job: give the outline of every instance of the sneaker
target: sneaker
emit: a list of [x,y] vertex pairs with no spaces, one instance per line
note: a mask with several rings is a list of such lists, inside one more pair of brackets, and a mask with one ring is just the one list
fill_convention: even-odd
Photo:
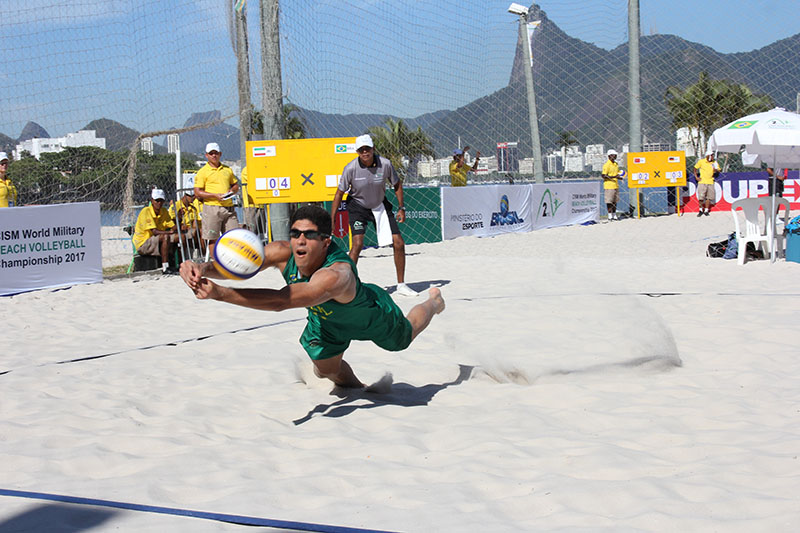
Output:
[[410,297],[414,297],[418,295],[418,293],[409,287],[404,283],[397,283],[396,290],[397,294],[404,296]]
[[168,276],[177,275],[179,274],[179,270],[175,268],[171,267],[170,267],[165,270],[162,270],[162,275]]
[[706,210],[708,211],[705,211],[705,216],[710,216],[710,211]]
[[700,210],[697,215],[697,217],[699,217],[703,216],[703,212],[704,211]]

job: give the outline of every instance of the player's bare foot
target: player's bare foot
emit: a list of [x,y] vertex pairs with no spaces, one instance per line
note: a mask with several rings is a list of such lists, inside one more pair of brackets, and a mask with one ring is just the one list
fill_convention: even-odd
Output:
[[445,302],[441,294],[441,290],[437,287],[433,287],[429,289],[429,299],[434,305],[434,310],[436,314],[441,313],[445,308]]

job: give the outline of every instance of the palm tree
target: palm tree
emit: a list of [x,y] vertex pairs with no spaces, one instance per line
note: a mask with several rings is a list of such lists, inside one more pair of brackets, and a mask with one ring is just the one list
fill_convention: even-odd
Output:
[[568,147],[579,144],[575,136],[577,132],[571,131],[562,131],[557,134],[558,136],[556,143],[561,150],[562,154],[562,179],[565,175],[566,161],[566,151]]
[[428,136],[418,126],[416,130],[409,130],[403,119],[395,120],[387,117],[384,122],[384,127],[378,126],[369,128],[369,132],[373,139],[376,151],[381,155],[388,158],[399,175],[401,179],[405,179],[407,175],[407,169],[403,163],[404,156],[412,163],[421,156],[428,156],[435,157],[432,142]]
[[[299,108],[292,104],[287,103],[282,106],[283,122],[283,139],[298,139],[305,138],[307,134],[306,130],[307,126],[303,118],[299,114]],[[253,110],[252,119],[251,133],[256,134],[264,134],[263,119],[263,114],[261,110]]]
[[698,81],[685,89],[673,86],[667,88],[665,98],[668,110],[672,118],[672,124],[675,129],[686,127],[699,133],[698,139],[690,134],[691,141],[697,155],[705,152],[705,140],[718,128],[742,116],[767,110],[775,106],[771,96],[753,93],[751,89],[744,84],[739,84],[725,80],[712,80],[707,72],[701,72]]

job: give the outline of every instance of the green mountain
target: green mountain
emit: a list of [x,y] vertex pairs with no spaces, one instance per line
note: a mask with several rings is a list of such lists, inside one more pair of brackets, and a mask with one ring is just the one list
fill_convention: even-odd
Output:
[[[128,151],[141,133],[111,119],[102,118],[92,121],[82,128],[84,130],[96,130],[96,137],[106,139],[106,149],[113,151]],[[154,153],[158,154],[167,153],[166,148],[162,145],[154,143]]]
[[[544,152],[556,147],[558,132],[573,130],[581,145],[601,143],[619,148],[628,141],[628,43],[609,51],[569,36],[548,19],[545,12],[533,5],[528,20],[541,20],[542,24],[536,31],[533,48],[533,75],[542,148]],[[696,81],[700,72],[706,70],[714,79],[726,79],[747,84],[754,92],[769,94],[779,106],[794,110],[796,92],[800,85],[800,70],[795,66],[800,53],[800,33],[752,52],[732,54],[721,54],[708,47],[670,35],[643,36],[640,40],[640,60],[643,134],[647,142],[676,143],[664,97],[668,86],[686,87]],[[530,136],[521,44],[519,42],[508,86],[454,111],[432,125],[428,133],[432,136],[437,153],[456,145],[458,137],[487,154],[493,153],[497,141],[520,141],[520,156],[530,156]]]

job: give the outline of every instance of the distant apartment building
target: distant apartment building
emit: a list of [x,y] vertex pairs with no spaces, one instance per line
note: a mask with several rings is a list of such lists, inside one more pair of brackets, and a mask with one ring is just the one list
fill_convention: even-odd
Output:
[[42,153],[58,153],[69,147],[75,148],[85,146],[93,146],[106,149],[106,142],[105,138],[96,138],[96,130],[80,130],[80,131],[68,134],[64,137],[54,138],[33,138],[18,144],[13,152],[13,156],[15,160],[19,160],[24,152],[28,152],[38,160]]
[[149,155],[153,155],[154,151],[154,146],[152,138],[147,137],[140,140],[140,150],[148,154]]
[[168,153],[173,153],[180,152],[180,138],[178,134],[168,134],[167,137],[167,149]]
[[498,142],[496,146],[497,148],[497,152],[498,172],[519,172],[520,170],[519,162],[518,143],[516,142]]
[[[444,177],[449,183],[449,165],[452,160],[452,157],[437,159],[425,158],[418,161],[416,170],[418,178],[430,179]],[[490,172],[496,172],[498,168],[496,156],[486,157],[481,156],[475,174],[480,175],[484,175]],[[465,157],[465,163],[471,167],[474,163],[474,158],[471,158],[469,152]],[[472,174],[468,174],[468,181],[469,179]]]
[[602,171],[603,166],[607,160],[606,150],[604,144],[586,145],[585,161],[586,167],[592,171]]
[[697,155],[694,146],[697,145],[702,150],[705,144],[705,137],[695,128],[682,127],[676,131],[676,150],[682,150],[687,157],[692,157]]

